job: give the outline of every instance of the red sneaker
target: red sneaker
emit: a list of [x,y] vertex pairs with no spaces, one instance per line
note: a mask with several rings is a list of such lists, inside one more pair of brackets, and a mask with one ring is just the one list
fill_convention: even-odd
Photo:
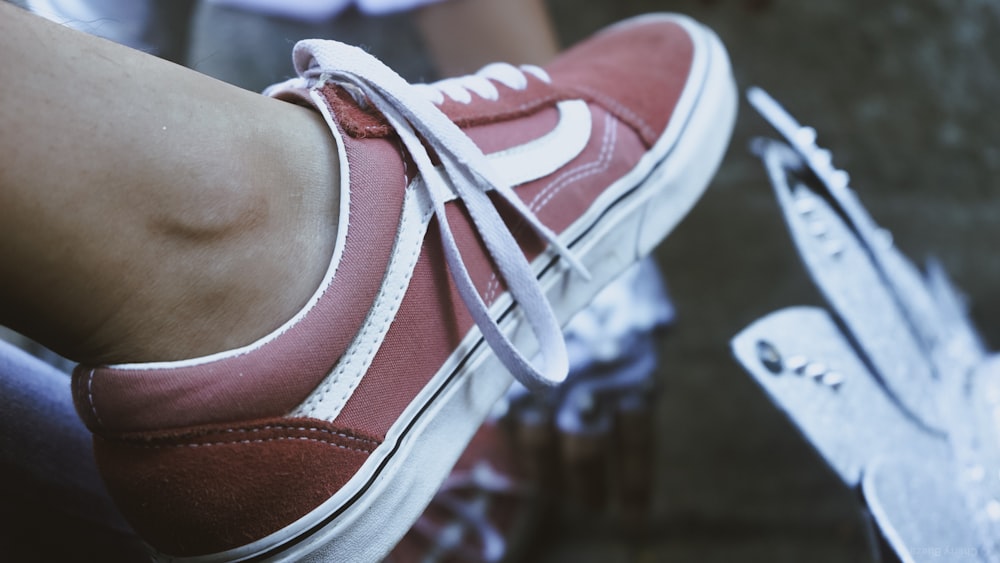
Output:
[[[371,561],[385,556],[419,516],[493,404],[514,377],[533,388],[551,385],[566,376],[566,352],[559,327],[606,283],[653,248],[694,204],[714,173],[729,141],[737,99],[726,53],[714,34],[685,17],[655,14],[614,26],[567,52],[546,68],[491,65],[473,76],[414,87],[360,50],[330,41],[304,41],[294,48],[300,78],[272,88],[270,94],[314,105],[326,118],[339,148],[342,174],[340,231],[326,279],[304,309],[276,332],[240,349],[180,362],[76,368],[73,387],[79,411],[95,435],[96,458],[112,495],[137,532],[165,559],[203,562],[244,560]],[[525,360],[541,350],[539,367]]]

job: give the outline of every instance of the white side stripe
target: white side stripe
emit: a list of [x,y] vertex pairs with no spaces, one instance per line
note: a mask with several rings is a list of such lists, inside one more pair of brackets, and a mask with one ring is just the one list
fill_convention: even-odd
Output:
[[[338,416],[369,369],[397,313],[413,274],[433,212],[433,205],[418,177],[407,189],[395,245],[379,292],[358,334],[334,369],[300,406],[291,412],[290,416],[302,416],[332,421]],[[557,171],[578,156],[584,150],[592,134],[591,112],[584,101],[575,100],[558,103],[559,121],[550,132],[525,144],[486,155],[497,171],[513,186],[536,180]],[[455,199],[453,193],[445,199]]]
[[433,207],[424,190],[417,186],[418,179],[407,188],[395,245],[383,281],[372,307],[359,332],[333,370],[302,404],[291,412],[291,416],[303,416],[332,421],[336,418],[367,372],[389,329],[406,292],[404,288],[408,285],[419,257],[425,233],[433,213]]
[[487,155],[489,160],[503,179],[507,181],[512,187],[541,178],[560,169],[581,153],[589,141],[592,129],[591,114],[586,102],[579,100],[558,102],[559,120],[555,128],[543,136],[530,142]]

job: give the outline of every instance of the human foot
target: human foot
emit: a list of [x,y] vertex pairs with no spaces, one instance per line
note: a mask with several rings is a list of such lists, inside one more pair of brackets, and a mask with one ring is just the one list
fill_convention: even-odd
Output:
[[[327,118],[341,158],[340,230],[326,278],[303,310],[272,334],[237,350],[179,362],[78,367],[73,380],[78,409],[94,433],[98,461],[112,494],[138,532],[164,557],[189,561],[264,559],[367,561],[384,557],[420,514],[512,375],[530,388],[554,384],[566,375],[566,352],[559,328],[598,291],[659,243],[697,200],[723,157],[735,116],[736,98],[727,56],[714,34],[685,17],[655,14],[615,25],[563,55],[545,69],[491,65],[475,76],[412,87],[362,51],[332,42],[306,41],[295,48],[300,78],[273,88],[272,95],[313,105]],[[538,367],[524,359],[541,352]]]

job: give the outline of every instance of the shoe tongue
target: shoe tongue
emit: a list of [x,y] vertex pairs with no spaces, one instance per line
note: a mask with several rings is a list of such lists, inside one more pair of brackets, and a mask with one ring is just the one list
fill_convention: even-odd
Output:
[[[495,123],[525,116],[555,105],[564,96],[560,96],[547,84],[531,77],[529,88],[523,91],[507,89],[500,85],[503,94],[499,100],[486,103],[475,99],[471,104],[464,104],[447,98],[443,105],[438,106],[449,119],[461,127],[465,127]],[[319,90],[330,107],[331,111],[344,133],[353,138],[384,138],[394,135],[393,129],[380,111],[373,106],[359,104],[353,94],[340,85],[328,84]]]
[[393,129],[378,109],[372,106],[364,107],[358,104],[353,95],[344,88],[336,85],[326,85],[320,91],[330,106],[331,112],[344,132],[354,138],[378,138],[387,137],[393,134]]

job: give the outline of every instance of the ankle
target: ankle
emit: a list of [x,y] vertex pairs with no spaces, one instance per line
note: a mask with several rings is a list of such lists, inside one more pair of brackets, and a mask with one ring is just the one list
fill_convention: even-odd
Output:
[[88,363],[110,363],[178,360],[206,355],[246,345],[278,328],[297,313],[319,286],[328,267],[336,234],[339,197],[338,156],[325,124],[313,112],[289,105],[268,121],[256,124],[263,129],[254,138],[268,138],[267,142],[243,147],[244,158],[230,170],[219,171],[216,182],[190,190],[187,198],[170,198],[174,205],[159,210],[150,220],[150,231],[157,242],[152,246],[162,258],[162,271],[148,276],[149,284],[130,295],[98,341],[89,343]]

